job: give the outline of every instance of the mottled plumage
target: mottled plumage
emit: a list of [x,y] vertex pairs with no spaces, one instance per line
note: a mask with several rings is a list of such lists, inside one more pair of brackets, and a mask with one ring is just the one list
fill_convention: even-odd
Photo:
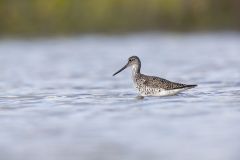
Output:
[[134,84],[141,96],[162,96],[173,95],[185,90],[198,86],[196,85],[189,85],[177,83],[169,81],[168,80],[153,76],[148,76],[140,73],[141,66],[141,62],[139,58],[136,56],[132,56],[131,58],[130,56],[128,63],[120,70],[113,75],[115,75],[117,74],[129,66],[133,67],[132,68],[132,76]]

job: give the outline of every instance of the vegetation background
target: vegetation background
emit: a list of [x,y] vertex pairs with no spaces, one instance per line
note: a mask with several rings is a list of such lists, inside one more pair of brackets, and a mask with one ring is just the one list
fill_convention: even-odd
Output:
[[0,35],[56,35],[60,34],[63,35],[81,33],[95,33],[99,32],[108,33],[115,33],[145,31],[154,31],[158,30],[171,31],[195,31],[228,30],[240,30],[240,0],[0,0]]

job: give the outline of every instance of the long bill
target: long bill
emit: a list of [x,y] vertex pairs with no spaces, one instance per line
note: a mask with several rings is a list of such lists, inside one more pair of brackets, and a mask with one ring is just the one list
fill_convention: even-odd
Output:
[[122,71],[128,67],[128,64],[125,65],[125,66],[115,73],[112,75],[114,76]]

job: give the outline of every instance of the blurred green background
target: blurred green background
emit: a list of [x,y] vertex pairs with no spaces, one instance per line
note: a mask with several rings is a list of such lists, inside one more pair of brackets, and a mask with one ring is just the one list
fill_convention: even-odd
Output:
[[232,30],[240,30],[240,0],[0,0],[0,35],[65,35],[79,33],[118,33],[127,32],[150,31],[199,31]]

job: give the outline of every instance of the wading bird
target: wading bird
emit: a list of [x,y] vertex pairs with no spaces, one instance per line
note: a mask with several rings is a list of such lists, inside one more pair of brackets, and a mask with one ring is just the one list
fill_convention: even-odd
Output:
[[114,76],[122,71],[128,67],[131,67],[132,69],[132,77],[134,84],[135,87],[138,91],[141,97],[142,96],[165,96],[174,95],[180,92],[196,87],[198,85],[189,85],[177,83],[169,81],[168,80],[153,76],[149,76],[142,74],[141,73],[141,63],[140,59],[136,56],[132,56],[128,59],[128,63],[121,69],[112,75]]

